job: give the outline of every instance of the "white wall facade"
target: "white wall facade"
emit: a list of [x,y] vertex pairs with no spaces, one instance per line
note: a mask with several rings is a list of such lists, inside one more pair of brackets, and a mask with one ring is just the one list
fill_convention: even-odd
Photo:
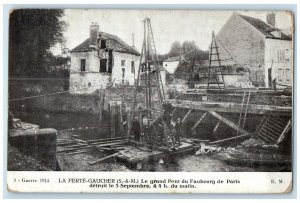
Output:
[[[113,63],[112,74],[104,73],[100,73],[100,59],[98,56],[98,51],[88,51],[83,52],[71,52],[71,64],[70,75],[69,88],[72,93],[78,94],[91,93],[98,89],[105,89],[110,80],[116,85],[121,84],[125,84],[134,85],[134,80],[137,76],[139,64],[139,56],[134,55],[130,54],[117,52],[113,52]],[[85,71],[81,72],[81,62],[82,58],[86,60]],[[131,66],[131,61],[134,61],[134,71],[132,71]],[[123,78],[122,67],[125,71],[124,79]],[[122,66],[121,61],[125,60],[124,66]]]
[[165,68],[170,74],[174,74],[174,73],[176,70],[179,64],[179,61],[164,61],[163,64],[163,68]]
[[[116,85],[121,84],[123,83],[123,79],[124,79],[124,85],[125,84],[134,85],[134,81],[137,77],[139,65],[139,62],[140,56],[129,54],[127,53],[113,52],[113,63],[112,76],[112,80]],[[132,71],[131,66],[132,60],[134,63],[134,71]],[[125,62],[123,66],[122,67],[122,63],[123,59]],[[123,72],[122,68],[123,69],[125,70],[124,74],[124,78],[123,77]]]
[[293,83],[293,43],[292,41],[282,40],[270,39],[266,39],[265,48],[265,81],[266,87],[270,87],[268,80],[269,80],[268,75],[268,69],[270,68],[272,69],[271,74],[272,72],[272,81],[275,77],[278,85],[282,84],[291,86]]
[[70,72],[81,72],[81,65],[80,61],[81,59],[85,59],[86,61],[86,67],[85,71],[88,72],[99,72],[100,62],[98,56],[98,52],[96,51],[87,51],[85,52],[72,52],[71,55],[71,68]]
[[[71,64],[70,75],[69,88],[71,92],[76,94],[91,93],[95,91],[96,89],[105,88],[109,80],[109,76],[108,75],[104,75],[99,72],[100,64],[97,51],[89,51],[87,52],[72,52],[71,55]],[[81,70],[81,62],[82,58],[86,60],[85,70],[83,73]]]

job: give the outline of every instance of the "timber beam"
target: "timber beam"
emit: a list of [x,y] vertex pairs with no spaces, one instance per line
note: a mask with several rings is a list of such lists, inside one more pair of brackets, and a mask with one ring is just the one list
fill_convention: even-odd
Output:
[[197,122],[192,128],[193,132],[199,124],[200,124],[207,114],[207,112],[205,112]]
[[[194,110],[210,111],[228,113],[240,113],[241,105],[242,104],[231,102],[225,102],[203,101],[197,101],[177,100],[170,100],[170,104],[171,103],[173,107],[181,108],[196,109]],[[285,115],[290,115],[292,112],[292,107],[290,106],[279,106],[265,105],[249,104],[248,107],[248,113],[255,114],[260,114],[273,113]]]
[[208,113],[218,119],[222,122],[224,123],[235,130],[243,134],[247,134],[248,132],[245,130],[239,127],[233,122],[213,111],[208,111]]

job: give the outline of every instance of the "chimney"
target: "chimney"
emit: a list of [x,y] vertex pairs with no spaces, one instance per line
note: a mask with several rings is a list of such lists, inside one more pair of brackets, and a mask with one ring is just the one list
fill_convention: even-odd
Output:
[[271,12],[273,13],[268,13],[266,17],[266,22],[270,25],[275,28],[275,13]]
[[92,24],[90,26],[90,47],[96,48],[97,46],[97,42],[99,30],[99,26],[96,22],[92,22]]

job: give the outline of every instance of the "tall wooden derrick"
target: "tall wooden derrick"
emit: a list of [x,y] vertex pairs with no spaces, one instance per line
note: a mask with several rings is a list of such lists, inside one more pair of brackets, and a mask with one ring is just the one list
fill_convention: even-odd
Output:
[[[133,115],[131,116],[138,115],[141,121],[142,119],[144,122],[140,121],[141,125],[145,127],[149,127],[154,120],[154,114],[157,113],[162,117],[164,113],[164,105],[166,101],[160,70],[153,33],[151,23],[149,18],[145,18],[144,22],[144,36],[140,60],[137,77],[135,81],[135,87],[133,107]],[[138,104],[138,92],[142,89],[143,98],[144,102]],[[142,135],[145,129],[141,126]],[[128,136],[130,135],[130,131],[128,131]],[[143,114],[142,118],[141,118],[140,114]]]

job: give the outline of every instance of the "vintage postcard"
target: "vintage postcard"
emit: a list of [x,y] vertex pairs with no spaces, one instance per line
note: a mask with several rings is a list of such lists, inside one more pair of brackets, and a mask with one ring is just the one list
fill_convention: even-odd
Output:
[[294,21],[292,12],[265,10],[260,11],[226,10],[155,10],[89,9],[17,9],[9,11],[9,91],[7,189],[11,192],[82,192],[105,193],[287,193],[292,191],[293,120]]

